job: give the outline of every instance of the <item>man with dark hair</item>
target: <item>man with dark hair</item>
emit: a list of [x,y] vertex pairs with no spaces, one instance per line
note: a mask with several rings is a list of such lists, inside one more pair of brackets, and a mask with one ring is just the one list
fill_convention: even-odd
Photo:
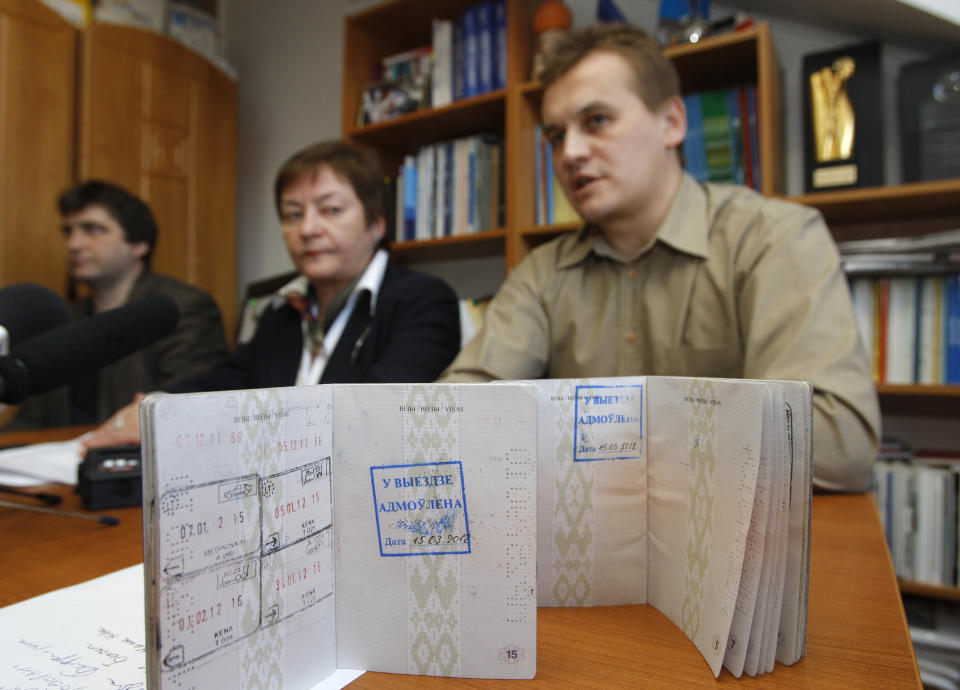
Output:
[[[253,338],[239,345],[230,359],[211,370],[165,390],[183,392],[354,382],[432,382],[457,354],[460,342],[459,308],[455,292],[442,280],[393,264],[382,245],[386,224],[385,185],[378,158],[368,151],[336,140],[312,145],[291,156],[278,171],[273,194],[287,249],[299,275],[279,290],[260,317]],[[87,443],[91,446],[136,442],[140,437],[136,405],[122,410]]]
[[69,386],[28,400],[10,427],[33,428],[102,422],[131,401],[137,393],[164,388],[207,369],[224,359],[228,353],[220,312],[212,298],[201,290],[169,277],[149,271],[150,260],[157,238],[157,227],[148,205],[119,186],[91,179],[65,190],[57,201],[62,217],[71,279],[84,286],[89,294],[71,306],[76,317],[81,318],[116,308],[151,294],[164,294],[176,300],[180,313],[177,329],[172,335]]
[[[83,219],[85,213],[100,211],[107,213],[114,222],[118,223],[124,234],[126,242],[131,244],[146,243],[146,254],[142,257],[145,267],[149,268],[150,261],[157,238],[157,227],[151,210],[147,204],[121,187],[98,180],[90,180],[67,189],[58,197],[58,209],[63,218]],[[67,235],[69,222],[64,223],[64,231]]]
[[814,484],[822,489],[863,491],[868,488],[880,430],[878,401],[836,248],[819,212],[793,203],[767,198],[742,186],[699,184],[683,171],[679,151],[686,135],[686,118],[676,70],[649,34],[627,24],[610,24],[570,32],[546,58],[542,107],[543,132],[553,150],[554,172],[571,203],[586,222],[581,229],[534,249],[511,273],[487,309],[484,327],[448,369],[443,380],[473,380],[651,375],[806,380],[814,385]]

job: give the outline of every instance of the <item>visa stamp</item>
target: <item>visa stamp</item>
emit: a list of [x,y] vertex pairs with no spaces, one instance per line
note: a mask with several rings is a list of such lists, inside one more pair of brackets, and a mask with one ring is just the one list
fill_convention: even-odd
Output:
[[574,461],[579,462],[606,460],[638,460],[643,458],[644,449],[643,438],[643,384],[627,385],[577,385],[574,408]]
[[253,634],[260,628],[260,591],[259,559],[251,558],[225,565],[211,568],[199,573],[169,580],[162,585],[158,616],[161,672],[172,671]]
[[264,553],[269,553],[317,533],[331,525],[333,519],[331,494],[330,457],[326,457],[318,461],[261,479],[260,488],[262,507],[262,545]]
[[159,501],[159,509],[163,516],[159,555],[165,577],[179,577],[238,559],[255,555],[260,550],[260,499],[256,474],[175,489],[162,494]]
[[370,472],[380,552],[381,556],[388,557],[471,553],[469,523],[462,467],[459,461],[378,466],[371,466]]

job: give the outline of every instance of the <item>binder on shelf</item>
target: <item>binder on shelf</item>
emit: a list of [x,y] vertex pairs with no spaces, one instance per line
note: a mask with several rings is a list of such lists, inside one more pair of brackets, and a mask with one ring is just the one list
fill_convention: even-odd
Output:
[[464,16],[462,16],[453,22],[453,62],[452,69],[453,91],[453,99],[458,100],[463,99],[466,95],[466,86],[465,82],[466,74],[466,53],[465,28]]
[[911,451],[887,453],[882,445],[880,456],[873,469],[873,490],[896,574],[902,579],[934,586],[957,587],[958,581],[958,489],[960,478],[960,458]]
[[403,177],[404,182],[402,188],[404,192],[403,205],[403,230],[402,239],[409,241],[416,239],[416,204],[418,195],[417,186],[417,172],[416,159],[409,155],[404,158]]
[[480,92],[479,55],[478,14],[477,6],[473,6],[466,9],[462,15],[464,55],[463,61],[464,77],[464,98],[476,97]]
[[534,135],[533,139],[535,163],[534,172],[534,191],[535,223],[538,226],[545,224],[546,216],[543,177],[544,161],[544,146],[542,130],[542,126],[538,123],[534,126]]
[[947,360],[946,383],[951,384],[960,383],[960,274],[952,274],[947,279],[947,317],[945,338],[947,354]]
[[687,171],[699,182],[707,182],[706,158],[704,142],[702,111],[700,94],[688,94],[684,98],[687,114],[688,127],[683,149]]
[[732,171],[732,181],[737,184],[745,184],[745,168],[743,138],[743,122],[738,89],[728,89],[726,93],[728,101],[728,108],[730,123],[729,128]]
[[[859,331],[872,365],[876,383],[934,385],[959,383],[960,355],[956,330],[960,320],[955,316],[951,326],[951,314],[960,312],[957,303],[960,299],[956,289],[958,273],[915,276],[892,274],[885,276],[852,276],[850,285]],[[951,337],[955,344],[951,350]]]
[[706,165],[708,180],[712,182],[732,182],[734,178],[734,161],[730,131],[731,124],[728,101],[725,93],[721,91],[709,91],[701,94],[704,139],[706,155]]
[[762,190],[762,174],[760,150],[760,124],[758,116],[757,99],[757,88],[755,84],[748,84],[746,88],[748,121],[752,160],[753,174],[756,182],[754,189]]
[[431,103],[433,107],[441,107],[453,102],[453,71],[454,67],[453,24],[452,20],[434,19],[432,24],[433,42],[433,70],[431,84],[432,96]]
[[397,194],[403,194],[403,228],[402,239],[421,241],[494,229],[501,223],[503,199],[503,142],[501,137],[488,133],[439,142],[422,147],[415,154],[406,157],[403,169],[399,174],[403,181],[398,185]]
[[507,42],[506,19],[506,0],[494,0],[493,5],[493,90],[506,88],[507,82],[507,53],[508,49]]
[[755,116],[751,125],[751,121],[746,86],[741,86],[736,91],[740,110],[742,150],[743,183],[753,189],[759,189],[759,180],[755,177],[754,168],[754,146],[750,129],[756,126]]
[[494,43],[493,28],[494,20],[492,3],[486,2],[476,6],[477,45],[478,73],[477,93],[485,93],[493,90],[494,78]]

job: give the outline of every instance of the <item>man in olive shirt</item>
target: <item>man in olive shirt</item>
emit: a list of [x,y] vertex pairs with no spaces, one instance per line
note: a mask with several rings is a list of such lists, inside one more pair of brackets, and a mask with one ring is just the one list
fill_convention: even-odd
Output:
[[879,437],[879,406],[836,247],[816,210],[764,197],[744,187],[698,183],[684,172],[678,151],[686,134],[686,117],[675,70],[654,41],[641,30],[624,25],[590,27],[569,34],[547,58],[542,113],[544,134],[552,147],[555,172],[566,194],[586,223],[582,229],[535,249],[511,274],[487,309],[484,327],[445,372],[443,381],[642,375],[669,375],[804,380],[814,385],[814,484],[827,490],[862,491],[868,488]]

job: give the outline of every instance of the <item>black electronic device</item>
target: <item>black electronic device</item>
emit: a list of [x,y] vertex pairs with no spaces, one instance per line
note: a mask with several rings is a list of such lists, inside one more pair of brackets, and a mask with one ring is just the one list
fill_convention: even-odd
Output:
[[126,445],[92,449],[87,452],[78,469],[78,481],[77,490],[81,496],[84,507],[95,510],[109,508],[136,506],[142,505],[142,472],[140,447],[136,445]]

